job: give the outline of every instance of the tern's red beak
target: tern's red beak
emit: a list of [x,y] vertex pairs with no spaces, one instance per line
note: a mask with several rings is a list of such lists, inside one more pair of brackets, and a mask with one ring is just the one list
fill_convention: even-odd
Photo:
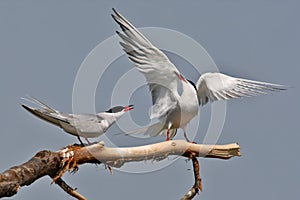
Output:
[[177,74],[178,78],[182,81],[187,82],[187,81],[181,74]]
[[124,111],[126,112],[130,110],[134,109],[133,105],[127,105],[129,106],[125,106]]

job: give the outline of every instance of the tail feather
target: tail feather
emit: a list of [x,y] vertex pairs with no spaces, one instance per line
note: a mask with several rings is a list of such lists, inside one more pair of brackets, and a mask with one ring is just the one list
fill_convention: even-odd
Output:
[[29,95],[25,95],[28,97],[26,98],[22,97],[21,99],[22,99],[37,105],[49,112],[51,113],[55,112],[54,113],[58,112],[56,110],[50,107],[44,103],[37,99]]
[[[164,129],[164,124],[158,122],[158,123],[138,129],[133,130],[125,133],[126,135],[139,134],[143,134],[148,136],[153,137],[160,135],[162,135],[166,136],[167,134],[167,129]],[[177,132],[177,129],[171,129],[170,132],[170,138],[174,138]]]
[[68,123],[69,123],[66,119],[62,117],[58,111],[48,106],[39,100],[35,98],[28,95],[26,96],[29,98],[21,98],[27,101],[37,105],[41,107],[42,108],[33,108],[28,106],[24,104],[21,104],[22,107],[34,115],[44,120],[57,126],[61,127],[61,122]]
[[144,135],[149,135],[150,137],[159,136],[157,135],[162,135],[163,131],[163,129],[164,125],[158,122],[159,123],[156,123],[152,125],[148,126],[146,132],[145,131]]
[[155,136],[159,135],[160,133],[163,129],[163,124],[159,123],[155,123],[155,124],[148,126],[142,128],[129,131],[125,133],[126,135],[141,134],[148,135],[152,137]]
[[39,118],[55,125],[60,126],[60,122],[63,120],[56,118],[49,113],[45,110],[38,109],[27,106],[28,105],[21,104],[22,107],[31,113]]

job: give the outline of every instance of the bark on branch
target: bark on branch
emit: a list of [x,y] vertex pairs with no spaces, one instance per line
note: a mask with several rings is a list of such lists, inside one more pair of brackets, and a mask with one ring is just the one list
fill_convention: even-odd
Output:
[[202,180],[200,176],[200,167],[199,163],[197,159],[197,157],[193,156],[192,159],[193,167],[195,182],[193,186],[184,196],[181,200],[189,200],[193,199],[196,195],[197,193],[198,195],[199,190],[202,191]]
[[61,178],[66,171],[77,171],[79,165],[87,163],[101,163],[106,164],[109,168],[113,167],[118,168],[122,167],[125,163],[142,161],[147,160],[152,160],[159,161],[166,158],[171,155],[176,155],[191,158],[193,162],[195,178],[196,182],[193,188],[201,189],[201,181],[199,171],[199,164],[196,157],[202,157],[224,159],[228,159],[235,156],[240,156],[240,149],[238,144],[216,145],[192,144],[182,140],[173,140],[159,143],[136,147],[118,148],[110,148],[104,146],[104,142],[100,142],[92,145],[83,147],[76,145],[71,145],[56,152],[46,151],[40,151],[32,158],[29,161],[18,166],[13,167],[0,174],[0,197],[7,197],[15,195],[21,186],[29,185],[41,177],[47,175],[51,177],[56,184],[69,194],[78,199],[86,199],[65,183]]

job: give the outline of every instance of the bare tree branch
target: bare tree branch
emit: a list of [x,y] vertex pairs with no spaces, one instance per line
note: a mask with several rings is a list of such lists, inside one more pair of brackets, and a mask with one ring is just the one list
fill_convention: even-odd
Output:
[[104,142],[100,142],[92,145],[83,147],[76,145],[71,145],[56,152],[46,151],[40,151],[32,158],[27,162],[18,166],[13,167],[0,174],[0,197],[7,197],[12,196],[17,193],[20,187],[27,185],[29,185],[41,177],[47,175],[53,178],[53,182],[57,184],[65,191],[69,194],[78,199],[85,199],[84,197],[65,183],[61,178],[66,171],[71,171],[75,172],[78,170],[78,166],[85,163],[103,163],[110,167],[120,168],[126,163],[131,162],[135,162],[147,160],[152,160],[159,161],[166,158],[171,155],[183,156],[192,159],[194,168],[195,182],[194,188],[201,189],[201,181],[199,171],[199,165],[196,157],[203,157],[224,159],[228,159],[235,156],[240,156],[240,149],[238,144],[216,145],[193,144],[180,140],[173,140],[159,143],[136,147],[118,148],[110,148],[104,146]]
[[47,175],[51,175],[55,176],[60,169],[61,162],[62,158],[58,152],[53,152],[44,150],[39,152],[32,158],[29,161],[18,166],[13,167],[0,174],[0,197],[7,197],[12,196],[17,193],[21,186],[29,185],[41,177]]
[[74,197],[79,200],[86,200],[86,198],[77,192],[76,189],[74,189],[71,187],[66,183],[64,183],[66,182],[61,179],[63,178],[59,178],[54,182],[58,185],[66,192],[70,195]]
[[196,156],[194,155],[193,154],[191,159],[193,164],[193,168],[195,180],[195,182],[193,186],[184,196],[181,200],[189,200],[193,199],[196,195],[197,193],[198,195],[199,190],[202,191],[202,180],[200,176],[200,166]]

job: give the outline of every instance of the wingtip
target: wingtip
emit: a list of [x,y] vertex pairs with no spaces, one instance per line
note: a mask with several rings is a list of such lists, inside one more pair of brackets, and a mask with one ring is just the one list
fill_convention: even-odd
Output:
[[274,84],[273,88],[274,90],[274,92],[284,91],[294,87],[285,85]]
[[20,97],[21,100],[24,100],[30,102],[30,99],[28,99],[28,95],[25,96],[27,97]]
[[20,103],[18,104],[24,108],[26,108],[29,107],[24,104]]
[[288,85],[281,85],[281,90],[285,90],[289,89],[294,88],[294,86]]
[[111,15],[111,16],[115,22],[119,24],[118,19],[118,17],[116,15],[112,14]]
[[288,85],[275,84],[271,84],[269,85],[273,85],[275,89],[280,90],[286,90],[292,87]]
[[119,12],[114,8],[112,8],[113,12],[118,16],[120,17],[121,16]]
[[31,108],[28,106],[24,104],[20,104],[23,108],[30,112],[32,112],[32,108]]

